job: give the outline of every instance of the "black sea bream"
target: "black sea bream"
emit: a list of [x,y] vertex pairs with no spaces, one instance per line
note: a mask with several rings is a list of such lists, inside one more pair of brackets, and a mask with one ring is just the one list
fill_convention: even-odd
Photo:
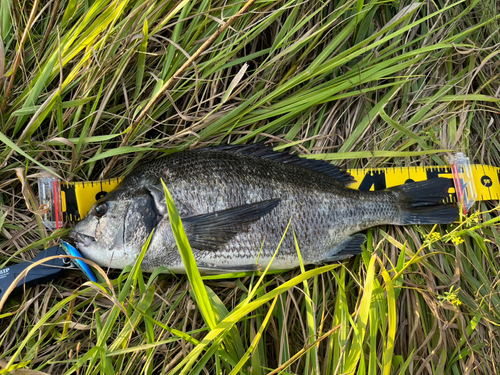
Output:
[[448,196],[450,180],[441,178],[412,183],[382,191],[359,191],[346,187],[353,180],[350,175],[325,162],[308,160],[285,153],[274,152],[269,148],[259,144],[246,146],[226,146],[176,153],[139,166],[123,180],[117,188],[95,204],[89,214],[75,226],[70,236],[85,257],[104,267],[121,268],[134,263],[150,233],[155,230],[141,268],[149,273],[161,265],[176,273],[185,272],[170,225],[161,178],[165,182],[174,199],[198,265],[203,272],[247,271],[265,267],[270,262],[291,218],[291,226],[270,269],[290,269],[299,265],[292,229],[295,233],[304,263],[315,264],[340,260],[360,253],[365,236],[356,232],[384,223],[393,225],[450,223],[460,216],[456,207],[440,203]]

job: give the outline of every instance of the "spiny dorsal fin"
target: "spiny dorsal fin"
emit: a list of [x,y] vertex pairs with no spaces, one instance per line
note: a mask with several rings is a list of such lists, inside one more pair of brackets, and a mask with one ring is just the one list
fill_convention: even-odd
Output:
[[256,144],[244,145],[223,145],[211,147],[208,149],[224,151],[241,153],[257,157],[273,160],[279,162],[300,166],[314,170],[318,172],[324,173],[335,179],[348,185],[354,181],[354,179],[351,174],[335,166],[321,160],[317,160],[302,158],[296,155],[293,155],[285,151],[283,152],[277,152],[261,143],[254,143]]

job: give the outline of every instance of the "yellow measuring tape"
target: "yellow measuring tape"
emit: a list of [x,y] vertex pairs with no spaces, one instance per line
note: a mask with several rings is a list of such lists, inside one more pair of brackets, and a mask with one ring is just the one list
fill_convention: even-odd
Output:
[[[390,168],[358,169],[347,170],[356,178],[357,182],[348,186],[351,188],[365,190],[381,190],[391,187],[400,185],[412,181],[422,181],[439,177],[453,179],[453,175],[451,167],[392,167]],[[486,165],[475,164],[471,166],[473,180],[477,195],[476,201],[500,200],[500,168]]]
[[[53,209],[44,217],[44,222],[51,222],[53,228],[58,228],[66,221],[78,221],[86,215],[96,201],[115,188],[122,178],[116,178],[97,182],[84,182],[68,183],[53,179],[40,186],[41,203],[48,203]],[[441,167],[399,167],[364,169],[352,169],[348,171],[357,181],[349,185],[350,188],[368,191],[380,190],[414,181],[422,181],[438,177],[454,179],[454,175],[451,166]],[[469,181],[475,189],[475,201],[500,200],[500,168],[486,165],[470,165],[471,176]],[[448,202],[457,201],[456,195],[452,194]],[[455,193],[454,189],[449,193]]]

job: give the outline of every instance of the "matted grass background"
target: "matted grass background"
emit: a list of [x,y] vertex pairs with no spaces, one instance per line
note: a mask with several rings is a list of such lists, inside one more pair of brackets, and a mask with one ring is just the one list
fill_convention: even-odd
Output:
[[[215,144],[265,141],[278,149],[325,158],[343,167],[442,165],[450,151],[465,151],[473,162],[500,166],[499,4],[495,0],[443,1],[237,1],[0,0],[0,191],[0,267],[30,259],[70,230],[49,233],[36,214],[36,178],[50,171],[71,182],[122,176],[142,162],[176,151]],[[191,285],[186,276],[142,275],[139,268],[109,274],[109,285],[86,283],[79,272],[69,272],[64,279],[35,287],[6,303],[0,314],[0,373],[35,374],[157,374],[178,373],[201,374],[498,374],[500,329],[498,202],[484,202],[474,207],[472,216],[453,226],[382,227],[369,230],[364,255],[336,264],[271,275],[222,280],[205,280],[206,289],[195,275]],[[17,177],[27,176],[24,186]]]

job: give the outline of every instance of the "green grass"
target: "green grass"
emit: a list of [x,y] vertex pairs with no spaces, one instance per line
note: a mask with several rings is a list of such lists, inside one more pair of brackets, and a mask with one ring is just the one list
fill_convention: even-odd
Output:
[[[347,168],[446,164],[446,153],[464,150],[473,162],[500,166],[499,30],[500,8],[493,0],[435,2],[335,0],[331,2],[178,0],[174,1],[73,0],[24,2],[0,0],[0,264],[25,261],[69,231],[51,233],[41,225],[35,204],[37,175],[52,172],[71,182],[123,176],[142,162],[168,153],[222,143],[267,142],[278,150],[289,150],[311,158],[321,158]],[[0,374],[29,369],[52,374],[315,374],[495,374],[500,364],[500,326],[498,202],[480,202],[460,224],[445,226],[380,227],[369,230],[363,255],[338,264],[230,278],[199,277],[193,264],[188,275],[141,274],[140,266],[111,273],[103,284],[86,283],[79,272],[71,272],[62,280],[36,286],[24,294],[8,300],[0,313]],[[180,221],[173,221],[183,257],[190,255]],[[26,176],[24,187],[16,175]]]

